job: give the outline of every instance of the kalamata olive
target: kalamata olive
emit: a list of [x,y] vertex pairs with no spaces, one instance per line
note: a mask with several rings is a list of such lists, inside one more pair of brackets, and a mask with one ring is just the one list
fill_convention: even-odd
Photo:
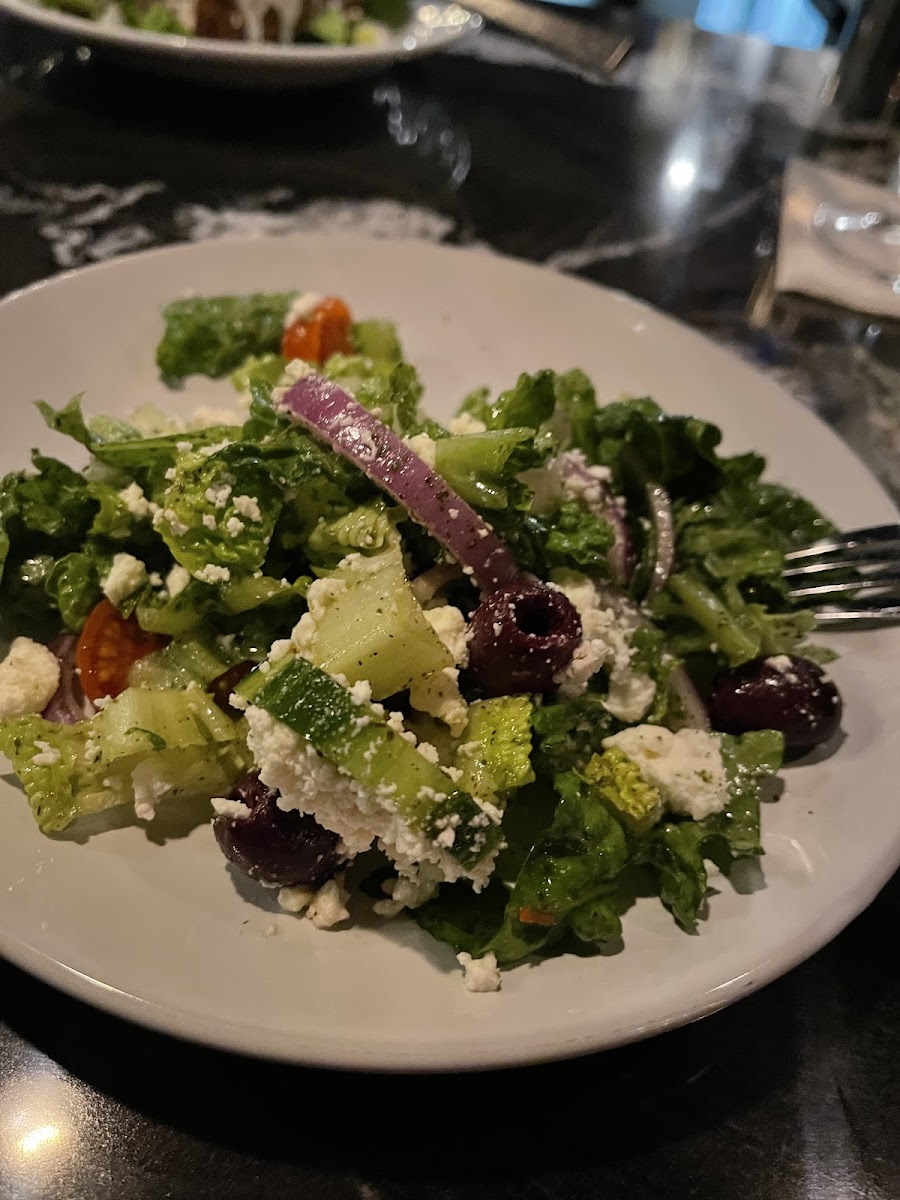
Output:
[[217,705],[230,715],[236,717],[241,715],[230,703],[230,697],[238,683],[249,674],[256,664],[252,661],[246,660],[234,665],[218,676],[209,684],[208,689]]
[[521,584],[511,584],[487,596],[473,614],[471,625],[470,666],[487,695],[522,692],[547,692],[553,689],[554,676],[569,663],[582,635],[581,621],[575,608],[563,593],[535,580]]
[[839,729],[842,713],[842,701],[836,686],[815,663],[803,657],[781,655],[754,659],[734,669],[722,672],[715,680],[707,706],[713,727],[718,731],[737,734],[760,729],[775,729],[784,733],[786,750],[794,754],[804,752],[828,741]]
[[258,773],[251,773],[241,779],[227,798],[247,807],[249,816],[218,815],[213,822],[215,836],[226,858],[256,880],[283,886],[319,886],[334,875],[342,862],[337,850],[338,835],[321,827],[312,816],[294,811],[285,812],[277,806],[278,792],[270,790],[261,782]]

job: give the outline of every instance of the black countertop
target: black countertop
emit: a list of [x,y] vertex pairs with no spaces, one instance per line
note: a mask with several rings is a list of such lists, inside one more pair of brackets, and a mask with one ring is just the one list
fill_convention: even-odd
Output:
[[[456,52],[327,91],[265,95],[161,82],[61,47],[4,20],[0,31],[0,293],[57,271],[152,245],[230,233],[341,230],[490,246],[627,290],[711,333],[777,375],[838,426],[881,473],[891,475],[852,396],[863,321],[838,317],[813,339],[747,330],[742,314],[761,259],[769,253],[785,159],[810,143],[795,123],[797,94],[780,79],[748,82],[712,42],[668,35],[669,71],[651,56],[637,57],[614,87],[598,87],[494,30]],[[721,1014],[639,1045],[569,1063],[475,1076],[356,1076],[258,1063],[179,1043],[91,1010],[4,964],[0,968],[0,1197],[55,1199],[326,1197],[330,1200],[684,1199],[881,1200],[900,1196],[900,1110],[894,1065],[900,1058],[900,995],[895,950],[900,888],[896,877],[870,908],[828,947],[780,981]]]

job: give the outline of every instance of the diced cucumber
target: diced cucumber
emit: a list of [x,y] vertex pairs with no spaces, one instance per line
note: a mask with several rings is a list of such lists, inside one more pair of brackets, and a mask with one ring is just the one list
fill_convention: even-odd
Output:
[[[480,860],[499,841],[499,827],[469,793],[459,790],[444,770],[422,756],[414,746],[386,723],[371,705],[357,703],[345,687],[302,657],[288,659],[266,673],[257,670],[239,685],[239,693],[308,740],[321,755],[346,772],[368,792],[388,802],[413,829],[435,841],[442,833],[450,843],[445,850],[467,868]],[[448,827],[453,830],[452,839],[445,833]]]
[[314,662],[332,675],[343,675],[351,684],[361,680],[369,680],[374,698],[380,700],[406,689],[416,680],[453,664],[451,655],[428,622],[408,583],[399,547],[394,547],[375,557],[350,556],[333,576],[342,583],[314,615],[315,633],[305,650]]

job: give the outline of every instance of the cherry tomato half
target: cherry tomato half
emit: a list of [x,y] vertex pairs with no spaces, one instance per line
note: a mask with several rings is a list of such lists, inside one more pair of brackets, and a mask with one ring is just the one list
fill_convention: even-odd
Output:
[[170,640],[166,637],[148,633],[141,629],[134,614],[125,619],[108,599],[102,599],[92,611],[83,626],[75,651],[75,662],[84,694],[92,701],[108,696],[116,696],[128,686],[130,668],[136,661],[161,648]]
[[335,297],[327,297],[309,315],[294,322],[285,330],[282,341],[282,355],[289,360],[298,358],[321,365],[334,353],[352,353],[353,347],[351,336],[352,317],[349,309],[343,301]]

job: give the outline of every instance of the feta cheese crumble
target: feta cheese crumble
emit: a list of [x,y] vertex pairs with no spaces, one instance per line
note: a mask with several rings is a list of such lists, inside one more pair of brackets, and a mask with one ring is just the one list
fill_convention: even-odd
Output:
[[463,412],[451,420],[449,427],[450,432],[455,435],[459,435],[474,434],[486,432],[487,427],[486,424],[469,413]]
[[313,292],[302,292],[295,297],[285,316],[284,327],[286,329],[296,322],[304,320],[311,316],[315,310],[321,303],[323,298],[320,294]]
[[729,799],[726,776],[717,735],[702,730],[682,729],[675,733],[658,726],[643,725],[623,730],[602,742],[604,749],[616,747],[636,764],[644,780],[658,789],[664,802],[671,811],[699,820],[723,809]]
[[424,611],[425,617],[451,655],[455,666],[464,667],[468,665],[469,652],[468,647],[470,632],[464,614],[453,605],[442,605]]
[[501,977],[495,954],[490,952],[479,958],[474,958],[465,951],[455,956],[463,969],[463,984],[467,991],[480,993],[498,991],[501,986]]
[[223,816],[233,820],[246,820],[252,815],[252,809],[247,805],[239,801],[232,800],[226,797],[211,797],[211,804],[216,816]]
[[[280,809],[312,814],[321,825],[339,835],[349,858],[367,850],[375,841],[392,860],[401,875],[410,875],[424,862],[435,864],[444,880],[451,882],[463,877],[471,878],[476,891],[486,884],[492,870],[494,855],[487,854],[469,870],[424,834],[414,830],[396,810],[389,786],[372,793],[359,786],[355,780],[341,773],[306,741],[265,711],[252,704],[247,707],[248,744],[265,786],[280,792],[277,802]],[[486,824],[497,823],[499,814],[493,806],[484,802],[482,814]],[[448,776],[448,792],[453,784]]]
[[12,643],[6,657],[0,663],[0,719],[32,713],[40,713],[54,696],[60,681],[60,667],[56,656],[46,647],[26,637],[17,637]]
[[638,617],[620,601],[608,600],[587,577],[572,576],[558,587],[577,610],[582,624],[582,641],[576,648],[571,661],[555,678],[561,697],[572,698],[584,692],[591,677],[604,667],[609,670],[609,689],[603,704],[611,714],[621,720],[631,722],[640,720],[648,711],[656,692],[655,682],[647,675],[632,670],[629,637],[637,629]]
[[144,563],[129,553],[116,553],[113,557],[111,568],[101,583],[103,593],[113,604],[117,605],[137,591],[147,580],[147,573]]
[[406,445],[433,470],[436,462],[436,444],[426,433],[421,433],[412,437],[404,439]]
[[140,486],[133,481],[129,486],[121,490],[118,494],[129,513],[137,519],[141,520],[150,518],[153,510],[151,505]]
[[193,572],[194,578],[202,582],[210,584],[222,583],[229,581],[231,577],[231,573],[229,568],[220,566],[215,564],[207,564],[207,565]]
[[38,752],[32,757],[32,763],[41,766],[50,766],[55,764],[61,759],[60,751],[50,746],[48,742],[44,740],[36,739],[34,744]]
[[190,575],[186,568],[176,563],[165,576],[165,585],[170,597],[174,598],[182,592],[187,586],[190,581]]
[[233,505],[236,513],[250,521],[258,523],[262,520],[262,515],[258,500],[254,497],[243,494],[233,498]]

